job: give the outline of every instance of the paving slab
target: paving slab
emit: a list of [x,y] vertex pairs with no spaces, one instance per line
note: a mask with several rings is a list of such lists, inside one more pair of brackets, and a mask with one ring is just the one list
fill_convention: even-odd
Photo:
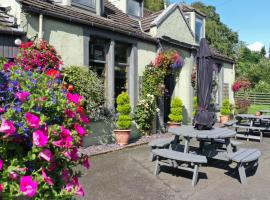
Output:
[[270,138],[264,138],[263,144],[255,141],[243,142],[242,147],[258,148],[262,151],[262,155],[258,169],[255,175],[248,178],[248,186],[240,185],[237,174],[233,175],[226,162],[221,162],[213,161],[206,165],[200,168],[199,182],[194,189],[191,185],[192,173],[181,170],[168,168],[163,168],[161,173],[157,176],[153,176],[154,163],[150,162],[149,155],[150,148],[146,145],[111,153],[93,157],[90,158],[91,165],[91,169],[87,171],[83,171],[84,174],[80,181],[83,185],[86,193],[85,197],[77,199],[96,200],[205,200],[226,200],[230,199],[245,200],[270,200]]

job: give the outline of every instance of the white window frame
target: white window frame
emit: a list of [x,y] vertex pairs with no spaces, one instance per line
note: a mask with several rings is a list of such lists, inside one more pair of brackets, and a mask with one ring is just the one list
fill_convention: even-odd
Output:
[[[133,17],[140,18],[142,17],[143,7],[143,1],[141,0],[127,0],[127,5],[126,10],[127,8],[127,14]],[[129,2],[131,1],[135,1],[139,3],[140,4],[139,9],[140,9],[139,12],[139,16],[131,14],[130,12],[129,14]]]
[[[194,31],[195,35],[195,39],[197,43],[199,42],[202,37],[203,39],[204,24],[203,25],[204,21],[203,18],[202,18],[197,15],[196,14],[195,21],[195,30]],[[196,32],[197,31],[196,28],[196,24],[200,19],[201,25],[201,32],[199,41],[196,40],[197,35]]]

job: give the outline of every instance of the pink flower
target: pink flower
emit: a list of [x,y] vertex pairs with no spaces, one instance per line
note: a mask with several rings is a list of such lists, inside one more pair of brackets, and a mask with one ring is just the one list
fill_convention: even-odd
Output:
[[36,195],[38,185],[37,181],[34,181],[31,176],[23,176],[22,178],[21,176],[20,183],[20,190],[25,196],[32,197]]
[[33,132],[33,144],[34,144],[38,147],[42,147],[47,145],[48,141],[48,137],[44,132],[43,130],[37,130]]
[[70,151],[64,152],[64,155],[69,159],[74,160],[72,161],[77,161],[79,158],[78,149],[76,148],[74,148]]
[[2,122],[0,129],[0,132],[4,133],[8,136],[13,135],[16,131],[16,127],[15,129],[14,125],[12,121],[6,121],[3,117]]
[[67,169],[63,169],[65,170],[62,170],[62,179],[65,183],[66,182],[69,180],[70,176],[70,174],[68,170]]
[[73,94],[69,92],[68,94],[67,92],[67,98],[69,102],[72,102],[76,104],[81,104],[81,102],[83,99],[83,97],[78,94]]
[[85,156],[83,159],[82,164],[85,168],[89,169],[90,168],[90,164],[88,158],[88,156]]
[[42,169],[42,176],[45,182],[49,184],[51,187],[54,183],[53,182],[53,179],[50,177],[48,177],[44,169]]
[[72,145],[73,138],[72,138],[69,130],[64,128],[64,126],[61,126],[61,130],[60,137],[61,139],[57,141],[52,142],[52,144],[58,147],[65,148],[70,148]]
[[13,180],[17,180],[18,176],[19,176],[16,172],[12,171],[9,173],[9,178],[11,178]]
[[0,113],[4,113],[5,111],[5,109],[1,107],[0,108]]
[[71,182],[70,182],[66,185],[66,189],[69,193],[70,192],[74,189],[75,189],[75,194],[79,195],[80,196],[84,196],[84,194],[85,194],[83,189],[79,182],[78,183],[78,178],[76,177],[74,177]]
[[51,162],[53,160],[53,156],[52,152],[48,149],[44,149],[43,151],[39,153],[39,157],[42,158],[48,162]]
[[4,190],[4,185],[0,183],[0,192],[3,192]]
[[90,122],[89,118],[85,115],[84,114],[80,114],[80,118],[81,122],[86,123],[84,124],[89,124]]
[[69,110],[65,110],[65,114],[70,118],[74,118],[76,115],[73,111]]
[[32,128],[39,128],[40,126],[40,118],[37,116],[29,112],[27,112],[26,114],[25,112],[25,117],[29,127]]
[[84,128],[78,124],[76,124],[75,123],[74,128],[76,131],[80,136],[84,136],[86,132]]
[[48,168],[49,171],[54,171],[57,167],[57,166],[56,162],[51,162]]
[[0,170],[4,169],[3,168],[3,163],[4,163],[2,159],[0,159]]
[[27,99],[30,95],[30,93],[28,92],[23,92],[25,91],[21,92],[17,92],[15,95],[18,100],[19,98],[19,101],[23,102],[27,100]]

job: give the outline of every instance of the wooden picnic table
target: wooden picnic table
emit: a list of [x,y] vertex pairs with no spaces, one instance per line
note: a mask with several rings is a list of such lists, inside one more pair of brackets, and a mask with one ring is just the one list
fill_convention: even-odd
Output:
[[[231,153],[234,151],[233,150],[230,139],[236,135],[236,131],[225,128],[214,128],[210,130],[198,130],[193,127],[194,126],[186,125],[188,126],[183,125],[183,126],[175,128],[170,128],[168,131],[173,134],[177,137],[182,136],[184,140],[184,153],[188,153],[189,151],[190,140],[194,138],[197,139],[201,140],[200,143],[200,149],[204,151],[204,140],[209,139],[213,141],[216,140],[221,139],[225,141],[226,149],[225,155],[226,154]],[[208,157],[220,159],[225,160],[227,160],[227,158],[223,156],[220,157],[218,154],[220,152],[221,154],[221,151],[217,151],[217,149],[209,148],[206,156]]]

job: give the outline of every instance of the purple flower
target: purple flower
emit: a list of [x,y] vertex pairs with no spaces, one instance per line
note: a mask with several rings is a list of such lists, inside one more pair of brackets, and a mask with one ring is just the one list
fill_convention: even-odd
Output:
[[28,98],[30,95],[30,93],[26,91],[21,91],[23,92],[17,92],[15,95],[18,100],[22,102],[25,102]]

